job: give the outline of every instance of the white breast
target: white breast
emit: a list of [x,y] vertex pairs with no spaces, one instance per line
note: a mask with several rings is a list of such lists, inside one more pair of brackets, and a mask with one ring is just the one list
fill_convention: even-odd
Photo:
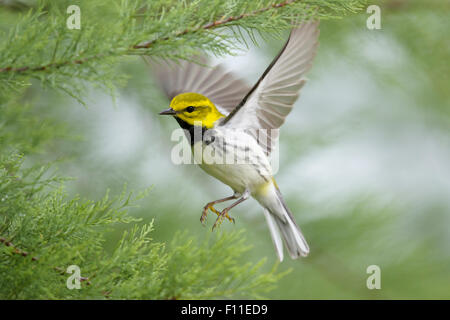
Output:
[[247,189],[251,192],[271,180],[272,174],[270,163],[262,149],[254,138],[243,131],[227,128],[220,127],[206,131],[203,141],[196,142],[193,147],[194,156],[197,162],[205,172],[230,186],[235,192],[242,193]]

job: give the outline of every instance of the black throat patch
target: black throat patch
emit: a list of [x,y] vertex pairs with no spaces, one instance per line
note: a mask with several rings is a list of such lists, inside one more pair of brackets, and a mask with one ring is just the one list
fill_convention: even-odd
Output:
[[205,133],[208,129],[205,127],[193,126],[195,125],[190,124],[183,120],[177,117],[174,117],[177,121],[182,129],[186,130],[185,131],[186,136],[190,142],[191,146],[195,144],[197,142],[203,140],[203,137]]

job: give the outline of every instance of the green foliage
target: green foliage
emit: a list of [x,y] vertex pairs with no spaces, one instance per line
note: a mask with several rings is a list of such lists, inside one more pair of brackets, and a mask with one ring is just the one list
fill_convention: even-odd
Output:
[[[276,260],[263,217],[249,214],[258,206],[238,207],[233,213],[237,225],[222,224],[219,235],[199,228],[198,211],[206,201],[222,194],[221,185],[187,166],[165,171],[171,122],[153,122],[146,133],[159,138],[149,144],[147,136],[123,162],[99,156],[90,150],[105,142],[97,129],[115,112],[92,85],[111,91],[133,75],[121,92],[120,111],[131,110],[141,118],[150,117],[167,102],[155,88],[138,55],[146,54],[154,58],[188,57],[203,51],[220,56],[253,45],[257,39],[281,36],[297,12],[325,19],[341,17],[360,8],[364,1],[332,0],[306,0],[262,11],[278,1],[231,0],[153,1],[70,1],[0,0],[0,298],[167,299],[262,297],[297,299],[325,298],[334,299],[449,298],[449,248],[448,163],[449,119],[449,79],[448,0],[381,0],[382,29],[370,31],[366,28],[367,13],[321,23],[320,49],[296,110],[292,113],[282,131],[282,162],[277,179],[311,246],[311,256],[298,262],[286,259],[276,272],[270,265]],[[331,166],[341,148],[355,158],[356,170],[349,170],[354,160],[339,170],[357,175],[377,175],[349,192],[354,177],[300,182],[297,167],[323,150]],[[382,270],[382,290],[366,289],[367,265],[378,264]],[[66,289],[67,267],[73,264],[81,266],[82,290]],[[67,5],[78,4],[81,8],[81,30],[66,29]],[[263,70],[282,44],[275,38],[265,49],[270,50],[258,66]],[[136,191],[155,183],[153,191],[134,195],[120,191],[125,181]],[[381,170],[371,171],[358,166],[360,157],[370,158]],[[65,91],[90,107],[77,109],[72,98],[59,92]],[[176,188],[182,193],[175,202],[165,196]],[[365,147],[345,147],[356,138],[362,139]],[[320,175],[323,168],[316,164],[309,175]],[[384,183],[384,174],[391,175],[392,188]],[[201,230],[197,236],[176,230]],[[150,174],[142,171],[149,162],[153,169]],[[104,195],[106,189],[119,196]],[[288,267],[293,271],[280,279]],[[75,181],[60,178],[74,175]],[[263,266],[264,255],[270,262]],[[90,101],[94,91],[95,104]]]
[[[180,299],[232,297],[258,297],[272,289],[282,274],[275,273],[276,268],[262,273],[263,260],[255,264],[243,261],[243,256],[249,249],[241,232],[227,232],[212,235],[205,242],[181,232],[168,245],[150,238],[154,223],[144,223],[127,212],[146,192],[135,196],[126,192],[111,198],[108,193],[99,202],[68,195],[64,188],[65,180],[50,171],[55,166],[43,164],[35,155],[44,154],[56,139],[66,139],[70,136],[64,126],[34,110],[32,100],[27,99],[27,89],[38,81],[43,87],[59,89],[82,101],[88,85],[97,85],[110,90],[124,79],[116,65],[123,56],[140,55],[169,58],[187,58],[202,51],[220,55],[230,53],[245,42],[245,34],[255,41],[254,33],[275,35],[289,27],[291,21],[300,14],[302,18],[338,16],[359,8],[359,1],[289,1],[276,7],[273,1],[142,1],[87,1],[77,1],[82,13],[82,30],[69,30],[66,26],[66,8],[74,1],[32,1],[10,2],[2,7],[0,30],[0,184],[0,299],[17,299],[111,298]],[[79,291],[66,288],[67,269],[72,264],[81,268],[82,287]],[[106,236],[120,225],[125,230],[119,241],[109,244]]]
[[[268,273],[261,273],[262,260],[259,264],[241,263],[240,258],[249,248],[244,243],[242,232],[226,233],[214,237],[211,242],[198,245],[195,239],[185,234],[176,237],[168,247],[149,238],[154,224],[136,224],[140,220],[127,214],[127,209],[144,194],[133,197],[125,192],[111,200],[107,193],[101,201],[83,200],[79,198],[69,198],[62,189],[60,180],[55,177],[43,178],[46,171],[42,168],[24,169],[20,155],[3,156],[0,160],[0,287],[0,299],[61,299],[72,298],[85,299],[89,298],[138,299],[180,299],[229,297],[233,296],[256,297],[270,290],[280,275],[275,274],[275,269]],[[105,249],[105,234],[117,224],[132,224],[131,230],[126,232],[112,250]],[[65,271],[70,264],[80,266],[82,273],[82,288],[70,290],[66,287],[66,281],[69,276]]]
[[[66,192],[67,181],[55,172],[55,163],[41,160],[40,155],[48,155],[58,140],[66,141],[72,137],[65,125],[37,107],[33,94],[37,92],[36,86],[62,91],[82,102],[92,86],[98,86],[112,93],[117,85],[123,84],[127,76],[118,65],[130,56],[148,55],[153,58],[189,58],[196,53],[205,52],[219,56],[231,53],[247,45],[248,39],[256,43],[256,36],[278,36],[298,18],[335,18],[359,10],[364,1],[332,0],[313,0],[277,2],[266,0],[197,0],[193,1],[141,0],[106,1],[28,1],[0,1],[0,299],[19,299],[111,298],[178,299],[211,298],[259,298],[273,288],[283,274],[276,272],[276,266],[268,271],[263,270],[264,259],[255,263],[247,262],[244,256],[249,250],[242,231],[216,233],[205,239],[171,231],[174,240],[165,242],[152,239],[153,222],[145,223],[129,212],[148,192],[141,192],[137,196],[125,191],[112,198],[108,193],[97,202]],[[70,30],[66,27],[67,7],[75,3],[81,7],[81,30]],[[82,277],[81,290],[69,290],[66,286],[69,265],[79,265]],[[119,230],[122,234],[118,241],[111,241],[109,236]],[[44,110],[58,110],[61,106],[54,102]]]
[[[30,78],[38,79],[42,85],[63,90],[82,101],[82,93],[85,88],[86,81],[110,90],[124,78],[115,67],[121,57],[128,55],[147,55],[154,58],[188,58],[195,54],[206,52],[221,55],[230,53],[246,41],[245,33],[256,42],[254,34],[258,33],[264,36],[276,35],[290,27],[291,22],[299,16],[303,19],[336,17],[360,9],[363,1],[355,0],[338,0],[334,1],[314,0],[278,2],[282,5],[276,6],[277,2],[268,0],[241,0],[237,1],[209,0],[184,1],[150,0],[98,1],[81,0],[76,3],[81,8],[81,30],[71,30],[66,27],[67,16],[66,9],[74,1],[40,1],[16,16],[17,21],[13,28],[0,28],[0,36],[3,40],[0,44],[0,93],[28,84]],[[2,15],[10,18],[9,14],[3,11]]]

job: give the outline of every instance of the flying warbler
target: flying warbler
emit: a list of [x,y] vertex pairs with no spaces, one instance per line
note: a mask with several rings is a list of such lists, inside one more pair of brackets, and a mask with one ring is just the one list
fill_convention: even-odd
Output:
[[[278,138],[278,130],[291,110],[305,81],[304,75],[310,68],[318,46],[318,22],[308,21],[294,27],[291,31],[287,42],[253,87],[248,87],[245,82],[230,73],[225,72],[221,66],[207,68],[193,62],[183,61],[174,64],[160,63],[154,66],[158,81],[170,100],[170,108],[159,114],[173,116],[185,131],[192,148],[201,150],[201,157],[196,161],[205,172],[231,187],[234,192],[232,196],[210,202],[205,205],[200,221],[204,223],[209,210],[217,214],[213,229],[225,218],[234,221],[229,214],[230,209],[252,196],[262,206],[279,260],[283,261],[283,241],[292,259],[308,255],[309,248],[273,177],[269,158]],[[233,200],[232,204],[221,211],[215,209],[214,204]]]

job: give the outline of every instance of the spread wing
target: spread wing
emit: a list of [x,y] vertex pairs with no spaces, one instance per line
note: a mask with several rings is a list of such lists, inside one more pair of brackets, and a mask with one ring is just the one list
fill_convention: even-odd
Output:
[[302,24],[291,31],[289,38],[279,54],[275,58],[252,89],[248,93],[235,109],[228,115],[221,125],[228,126],[232,128],[245,129],[255,137],[268,155],[274,146],[274,142],[278,136],[278,129],[284,122],[286,117],[291,111],[295,102],[298,98],[300,90],[306,81],[304,75],[311,67],[317,49],[319,32],[318,28],[319,22],[310,21]]
[[222,66],[218,65],[214,67],[208,67],[206,58],[197,59],[198,63],[184,60],[172,61],[165,61],[161,60],[155,61],[151,60],[147,57],[144,57],[155,74],[161,88],[166,94],[169,100],[181,93],[190,92],[199,93],[209,98],[223,115],[228,115],[239,103],[243,99],[250,89],[250,86],[230,72],[226,72]]

